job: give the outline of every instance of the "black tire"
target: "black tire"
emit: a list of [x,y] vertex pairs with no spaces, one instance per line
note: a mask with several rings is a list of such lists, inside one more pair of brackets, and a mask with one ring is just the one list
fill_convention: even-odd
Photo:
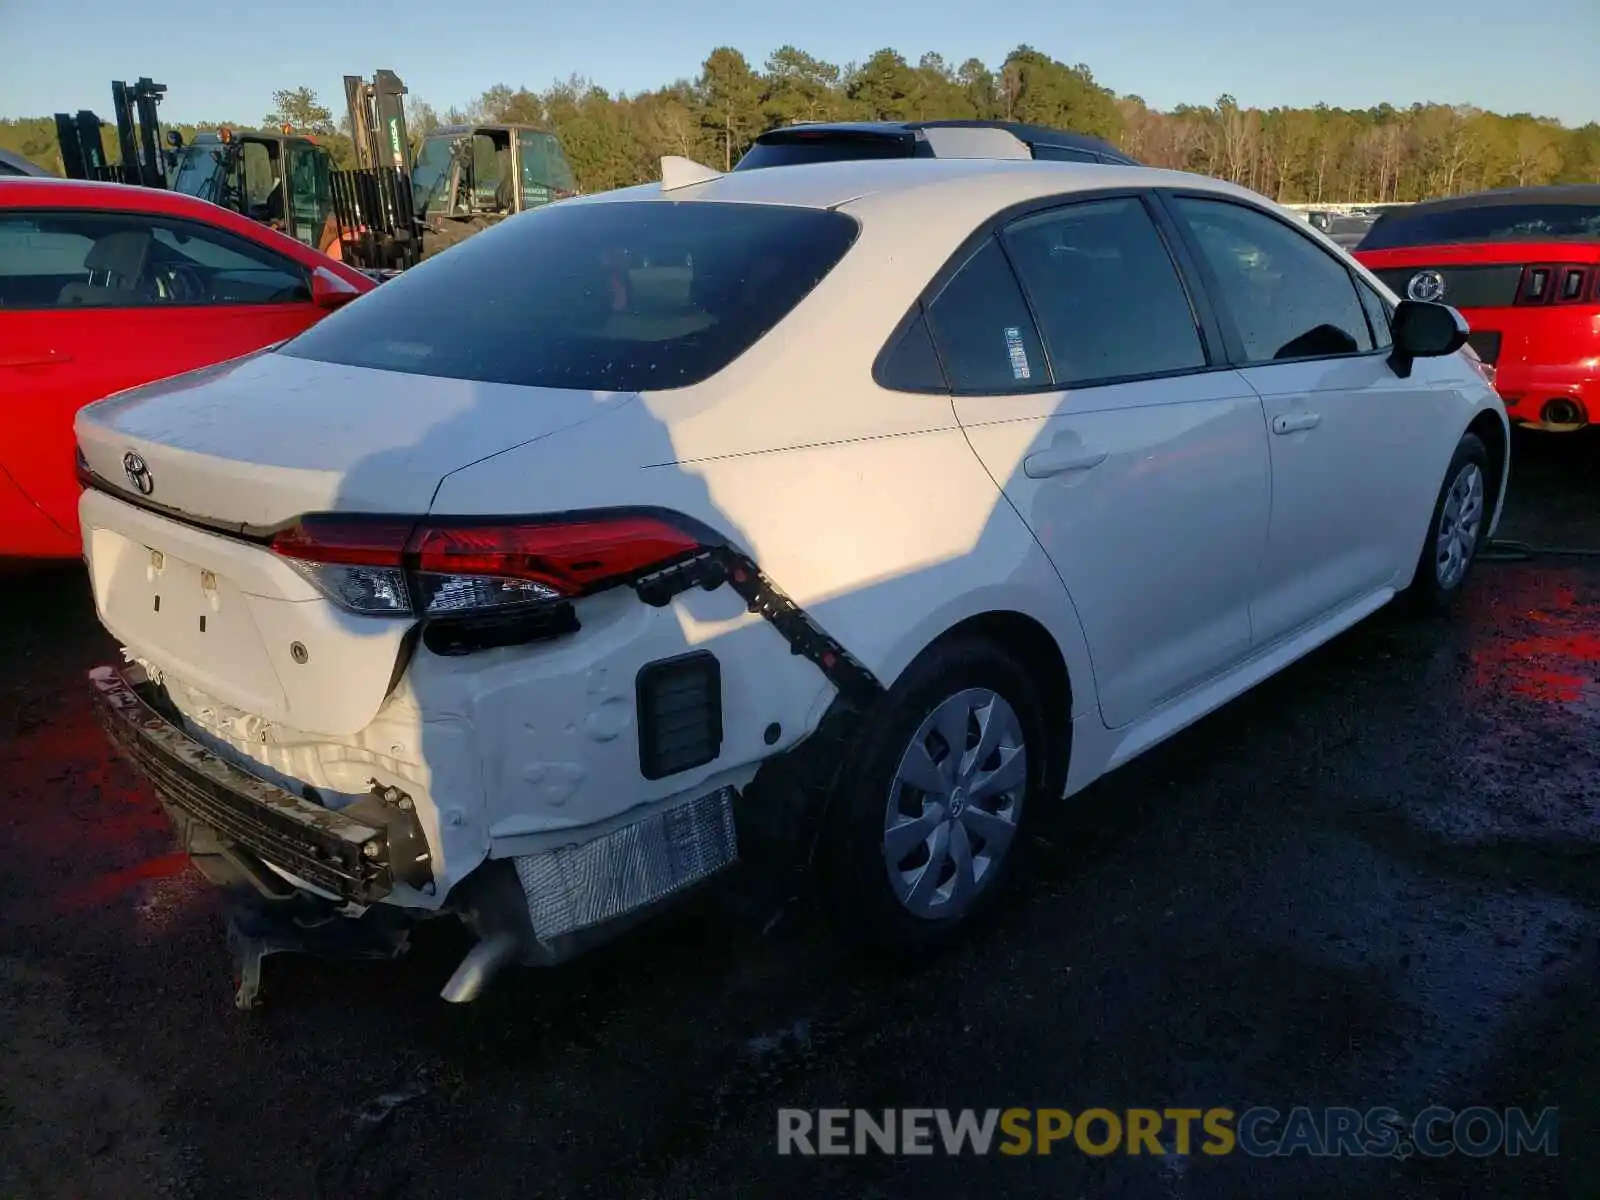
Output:
[[[1400,595],[1403,608],[1415,614],[1438,614],[1448,611],[1467,583],[1477,556],[1484,547],[1491,511],[1492,489],[1496,482],[1490,479],[1490,457],[1484,444],[1474,433],[1463,434],[1453,455],[1438,493],[1412,582]],[[1453,489],[1465,471],[1475,466],[1482,479],[1482,506],[1472,547],[1464,567],[1459,574],[1447,579],[1442,577],[1439,544],[1441,525],[1446,519],[1446,505]]]
[[[1043,795],[1048,771],[1047,725],[1039,688],[1013,654],[999,644],[981,637],[962,637],[934,645],[912,664],[876,706],[856,737],[826,807],[817,848],[817,887],[822,909],[837,936],[850,947],[899,958],[925,956],[952,942],[985,918],[1014,878]],[[988,689],[1006,701],[1017,718],[1026,759],[1026,777],[1014,832],[992,875],[960,915],[937,919],[912,914],[893,893],[883,845],[890,790],[905,752],[921,725],[944,701],[974,687]]]

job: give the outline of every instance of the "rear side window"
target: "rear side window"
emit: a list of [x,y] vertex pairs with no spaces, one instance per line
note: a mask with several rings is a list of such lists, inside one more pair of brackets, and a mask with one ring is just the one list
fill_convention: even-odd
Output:
[[927,308],[927,318],[950,389],[959,392],[989,394],[1032,389],[1048,385],[1050,381],[1035,325],[1013,273],[998,242],[991,238],[971,257]]
[[0,213],[0,308],[199,306],[310,303],[308,271],[277,253],[221,229],[182,220],[139,214],[74,209],[27,213],[12,211]]
[[1037,160],[1083,162],[1093,163],[1103,161],[1101,156],[1091,151],[1068,147],[1035,143],[1033,147],[1033,157]]
[[742,170],[835,161],[897,159],[917,156],[915,139],[909,134],[886,135],[846,133],[783,138],[778,140],[757,142],[739,161],[734,169]]
[[923,392],[944,391],[948,387],[924,314],[920,311],[900,337],[882,356],[876,374],[878,380],[883,386],[897,390]]
[[711,377],[764,336],[832,270],[856,239],[859,226],[845,214],[797,207],[686,202],[582,202],[552,204],[507,220],[399,276],[356,303],[334,313],[279,350],[293,357],[414,374],[518,385],[593,390],[659,390],[687,386]]
[[1131,197],[1072,205],[1025,218],[1006,229],[1005,246],[1036,312],[1056,383],[1061,386],[1203,368],[1207,360],[1189,300],[1161,236],[1141,200]]
[[1531,203],[1491,205],[1424,211],[1401,209],[1385,213],[1374,223],[1358,246],[1361,251],[1467,242],[1533,240],[1600,240],[1600,205]]

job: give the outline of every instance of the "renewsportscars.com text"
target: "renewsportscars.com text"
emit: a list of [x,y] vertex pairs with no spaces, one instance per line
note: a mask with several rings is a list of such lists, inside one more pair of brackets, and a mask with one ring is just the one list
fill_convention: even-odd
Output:
[[1430,1107],[1408,1116],[1392,1108],[1298,1107],[1283,1111],[1264,1105],[1241,1110],[1229,1108],[1033,1109],[778,1109],[777,1134],[779,1155],[1048,1155],[1055,1152],[1107,1155],[1156,1155],[1362,1157],[1422,1157],[1558,1154],[1559,1110]]

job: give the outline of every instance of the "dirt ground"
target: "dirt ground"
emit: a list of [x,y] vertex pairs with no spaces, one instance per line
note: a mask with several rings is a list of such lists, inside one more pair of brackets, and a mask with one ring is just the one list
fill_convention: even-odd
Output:
[[[566,968],[512,973],[473,1006],[448,1006],[436,997],[464,944],[451,930],[431,930],[397,963],[332,965],[284,957],[268,963],[269,1004],[252,1014],[234,1012],[215,897],[174,850],[152,797],[109,752],[90,715],[84,671],[114,654],[96,625],[80,567],[8,574],[0,596],[0,841],[9,863],[0,886],[0,1196],[21,1198],[578,1196],[1079,1197],[1530,1197],[1600,1195],[1600,1012],[1595,986],[1600,915],[1600,557],[1481,563],[1464,608],[1448,621],[1407,622],[1383,614],[1074,800],[1044,831],[1031,878],[991,929],[917,971],[892,973],[842,959],[804,917],[771,928],[716,896]],[[1429,1104],[1560,1107],[1559,1156],[1442,1159],[1093,1157],[793,1159],[775,1154],[779,1106],[1103,1107],[1385,1105],[1411,1113]],[[1506,538],[1600,549],[1600,445],[1595,437],[1519,437]]]

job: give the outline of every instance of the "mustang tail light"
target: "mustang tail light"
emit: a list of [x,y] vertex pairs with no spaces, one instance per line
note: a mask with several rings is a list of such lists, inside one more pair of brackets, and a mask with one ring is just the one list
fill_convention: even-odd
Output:
[[351,612],[370,615],[462,616],[575,598],[640,576],[702,550],[702,538],[673,524],[666,516],[601,512],[554,520],[488,520],[311,515],[273,537],[270,547],[332,601]]
[[1516,306],[1591,303],[1600,301],[1600,269],[1592,264],[1570,263],[1530,264],[1523,269],[1515,301]]

